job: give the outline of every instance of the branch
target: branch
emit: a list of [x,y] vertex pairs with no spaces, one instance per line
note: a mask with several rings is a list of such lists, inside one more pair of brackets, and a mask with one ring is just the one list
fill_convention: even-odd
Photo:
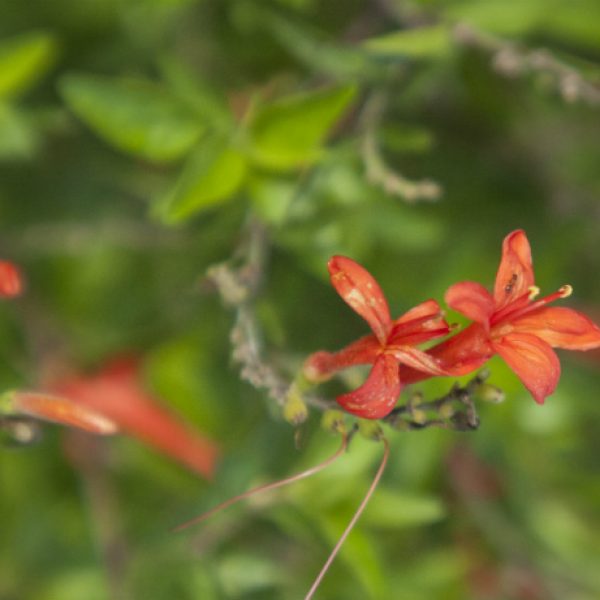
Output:
[[600,87],[586,80],[578,70],[555,57],[549,50],[541,48],[532,50],[527,50],[514,43],[499,39],[479,31],[466,24],[458,24],[454,30],[454,38],[460,45],[480,49],[492,54],[492,63],[497,72],[505,76],[513,78],[533,74],[540,74],[549,77],[551,84],[566,103],[571,103],[582,101],[593,107],[600,106]]
[[436,201],[442,196],[442,188],[438,183],[430,179],[426,179],[415,181],[410,180],[400,173],[387,165],[378,144],[375,131],[381,120],[385,105],[384,97],[380,94],[376,94],[367,102],[362,117],[364,132],[361,147],[361,151],[366,170],[366,177],[370,183],[380,187],[388,194],[400,197],[409,203],[415,203],[421,201]]

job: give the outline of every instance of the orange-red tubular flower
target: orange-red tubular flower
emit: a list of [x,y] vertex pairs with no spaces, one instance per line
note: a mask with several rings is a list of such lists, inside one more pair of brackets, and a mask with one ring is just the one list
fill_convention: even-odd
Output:
[[8,261],[0,261],[0,298],[10,298],[18,296],[21,294],[23,287],[23,281],[19,269],[12,263]]
[[[497,273],[493,295],[478,283],[468,281],[455,284],[446,291],[445,300],[450,307],[471,319],[475,322],[457,335],[430,350],[430,354],[438,359],[442,367],[453,374],[463,374],[478,367],[495,353],[500,355],[523,382],[537,403],[541,404],[556,388],[560,375],[560,363],[552,347],[574,350],[589,350],[600,346],[600,329],[582,313],[571,309],[547,306],[554,300],[567,297],[573,292],[568,284],[548,296],[538,299],[539,289],[535,286],[530,246],[524,231],[516,230],[504,238],[501,262]],[[419,373],[400,370],[408,382],[424,378]]]
[[139,381],[137,363],[131,360],[119,360],[108,364],[104,369],[94,376],[71,377],[53,386],[49,393],[27,392],[16,392],[13,396],[14,410],[36,417],[85,430],[92,433],[103,435],[113,434],[119,431],[139,439],[192,470],[208,478],[212,475],[218,453],[216,445],[199,433],[194,431],[165,407],[149,396],[142,388]]
[[435,358],[413,347],[417,344],[448,334],[449,328],[436,301],[429,300],[415,307],[396,320],[391,319],[387,302],[377,282],[364,268],[350,258],[335,255],[329,260],[328,267],[332,284],[338,293],[348,305],[367,321],[373,332],[335,353],[320,351],[310,356],[305,363],[304,373],[309,380],[317,382],[327,379],[340,370],[359,364],[371,364],[372,368],[365,383],[357,389],[338,397],[337,402],[348,412],[364,418],[377,419],[386,416],[393,408],[401,388],[398,366],[403,364],[430,375],[446,375]]

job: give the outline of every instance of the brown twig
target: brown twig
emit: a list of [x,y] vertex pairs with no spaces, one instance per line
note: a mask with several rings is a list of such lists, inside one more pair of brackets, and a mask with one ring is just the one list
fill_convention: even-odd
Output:
[[492,55],[492,63],[497,72],[505,76],[513,78],[533,74],[538,74],[547,76],[553,87],[567,103],[582,101],[593,107],[600,105],[600,87],[587,80],[577,69],[558,59],[549,50],[541,48],[528,50],[517,44],[481,32],[468,25],[460,23],[454,28],[454,38],[460,45],[480,49]]
[[430,179],[425,179],[414,181],[407,178],[399,172],[388,166],[377,143],[376,130],[382,118],[385,107],[385,100],[382,94],[378,93],[372,95],[366,104],[361,119],[364,131],[361,146],[361,152],[366,171],[366,177],[370,183],[382,188],[388,194],[400,197],[410,204],[422,201],[436,201],[442,196],[442,188],[438,183]]

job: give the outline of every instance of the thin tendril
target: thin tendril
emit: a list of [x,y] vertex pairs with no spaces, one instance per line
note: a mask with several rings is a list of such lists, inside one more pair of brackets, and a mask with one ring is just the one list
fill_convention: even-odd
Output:
[[338,450],[331,456],[319,464],[299,473],[278,481],[258,486],[231,498],[219,504],[201,515],[179,525],[172,529],[173,532],[178,532],[207,519],[216,513],[228,507],[257,493],[274,489],[290,484],[310,476],[324,469],[332,463],[347,449],[347,434],[342,434],[342,441]]
[[389,443],[386,438],[383,438],[384,448],[383,456],[377,472],[369,488],[357,510],[332,551],[306,596],[303,600],[311,600],[317,589],[344,542],[363,512],[367,505],[380,480],[385,468],[389,455]]

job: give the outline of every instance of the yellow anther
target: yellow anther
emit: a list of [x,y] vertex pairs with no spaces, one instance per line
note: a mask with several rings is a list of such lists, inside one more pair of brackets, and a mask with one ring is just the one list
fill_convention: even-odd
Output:
[[531,286],[528,288],[529,294],[529,296],[528,296],[530,300],[534,300],[539,294],[540,292],[540,288],[536,286]]
[[567,285],[564,285],[558,290],[561,297],[564,298],[569,297],[573,293],[573,289],[571,285],[565,284]]

